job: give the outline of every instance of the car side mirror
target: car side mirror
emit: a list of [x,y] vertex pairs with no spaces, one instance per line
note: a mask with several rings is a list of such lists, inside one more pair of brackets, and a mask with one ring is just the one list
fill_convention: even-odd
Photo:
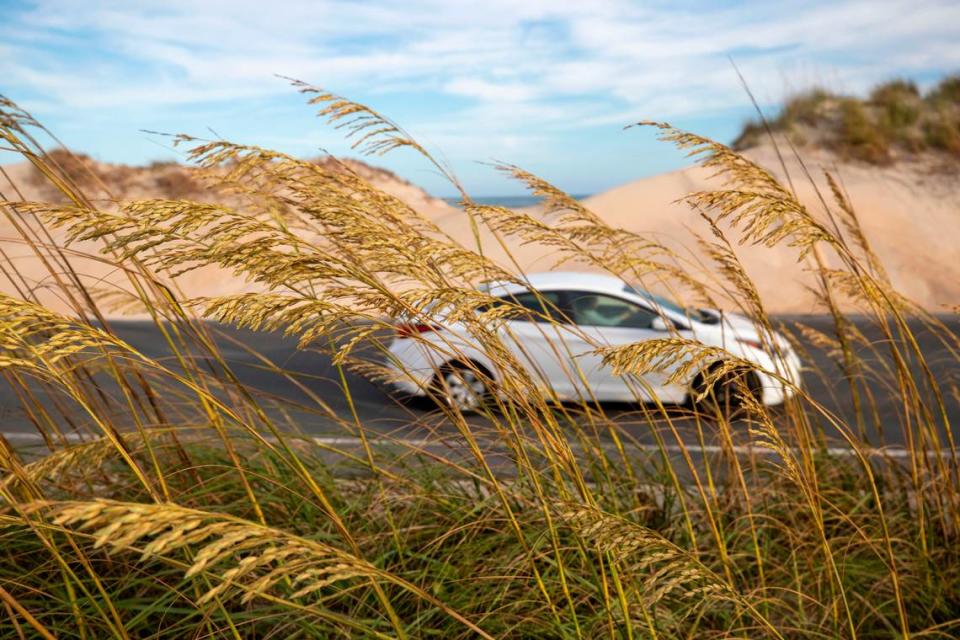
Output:
[[671,326],[666,319],[661,316],[657,316],[652,319],[650,326],[652,330],[657,331],[665,332],[670,330]]

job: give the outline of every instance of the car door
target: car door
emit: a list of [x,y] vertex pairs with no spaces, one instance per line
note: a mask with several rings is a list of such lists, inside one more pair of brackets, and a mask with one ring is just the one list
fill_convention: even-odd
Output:
[[567,344],[572,338],[571,327],[563,307],[562,293],[555,291],[527,292],[504,296],[500,299],[521,306],[521,312],[503,324],[500,330],[503,342],[539,385],[551,388],[562,400],[578,396],[575,386],[576,378]]
[[667,372],[648,372],[641,377],[613,375],[613,369],[602,362],[602,356],[594,351],[599,347],[618,347],[665,336],[665,332],[652,329],[651,322],[660,315],[652,309],[616,296],[586,291],[571,291],[566,293],[565,302],[569,314],[581,339],[575,358],[597,400],[614,401],[650,401],[655,397],[668,400],[673,398],[664,396]]

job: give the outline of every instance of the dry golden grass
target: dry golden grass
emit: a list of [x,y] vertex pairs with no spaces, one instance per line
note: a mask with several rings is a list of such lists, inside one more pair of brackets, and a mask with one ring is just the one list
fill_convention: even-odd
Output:
[[[454,637],[803,638],[950,637],[960,631],[960,496],[949,412],[958,390],[929,369],[911,327],[923,322],[956,357],[957,336],[897,294],[835,182],[827,217],[810,212],[767,171],[714,141],[658,124],[663,137],[727,180],[723,189],[686,198],[708,221],[714,237],[699,239],[713,263],[704,271],[648,238],[616,228],[555,187],[516,166],[500,167],[545,200],[545,218],[476,203],[462,193],[473,236],[455,239],[397,198],[378,190],[349,166],[304,161],[260,148],[179,137],[214,188],[229,191],[236,205],[149,199],[100,208],[36,141],[43,129],[8,101],[0,112],[0,135],[63,194],[63,203],[2,202],[4,215],[66,230],[69,241],[95,241],[128,281],[123,295],[148,312],[173,357],[158,362],[118,338],[92,292],[96,285],[73,267],[69,247],[54,246],[38,224],[23,226],[20,241],[42,258],[73,316],[46,311],[29,287],[0,299],[0,370],[52,452],[32,463],[13,447],[3,446],[1,598],[7,611],[0,635],[79,637]],[[499,241],[519,239],[557,260],[591,264],[637,284],[653,283],[750,314],[765,337],[776,328],[726,236],[732,227],[757,246],[788,245],[817,275],[818,297],[834,321],[832,335],[800,325],[796,333],[832,356],[840,373],[835,388],[853,397],[854,420],[835,415],[803,390],[775,411],[747,399],[740,420],[717,410],[684,416],[656,402],[638,406],[657,450],[641,459],[631,434],[593,402],[558,404],[512,354],[507,320],[525,312],[515,304],[498,304],[476,285],[492,280],[524,281],[524,273],[497,265],[482,253],[480,228]],[[418,442],[386,437],[358,419],[345,371],[377,377],[394,317],[433,323],[439,316],[467,327],[461,339],[483,350],[496,363],[499,393],[473,417],[441,402],[436,411],[463,457],[439,456]],[[302,438],[287,406],[239,383],[203,319],[295,336],[301,347],[327,352],[341,379],[346,418],[301,384],[310,406],[358,444],[355,450]],[[702,396],[751,364],[677,336],[614,348],[593,346],[644,397],[644,373],[669,369],[677,382],[703,373]],[[460,188],[452,172],[390,120],[363,105],[296,83],[366,153],[413,150]],[[182,300],[171,278],[212,263],[257,283],[266,292]],[[881,425],[907,442],[904,461],[883,456],[860,434],[877,418],[875,394],[884,391],[898,402],[899,423]],[[838,295],[858,300],[882,340],[872,345],[836,305]],[[684,419],[717,450],[691,448],[680,430]],[[461,350],[454,341],[434,347],[455,360]],[[3,276],[17,283],[16,264],[0,262]]]

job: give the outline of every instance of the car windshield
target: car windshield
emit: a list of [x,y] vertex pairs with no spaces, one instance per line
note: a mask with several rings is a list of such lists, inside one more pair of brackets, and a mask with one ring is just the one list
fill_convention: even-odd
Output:
[[676,303],[668,299],[637,288],[627,284],[623,290],[628,293],[640,296],[649,300],[660,308],[691,319],[698,322],[709,322],[710,316],[698,309],[690,307],[688,308],[683,308]]

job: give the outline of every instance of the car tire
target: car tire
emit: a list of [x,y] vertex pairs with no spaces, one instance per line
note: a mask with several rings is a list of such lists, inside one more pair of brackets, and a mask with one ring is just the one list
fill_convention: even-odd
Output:
[[492,380],[488,373],[481,367],[475,364],[465,364],[461,362],[450,362],[440,368],[433,385],[437,400],[449,408],[465,413],[472,413],[481,409],[490,397],[492,386]]
[[713,374],[723,364],[717,363],[705,372],[697,375],[692,383],[690,397],[695,411],[709,417],[723,416],[729,420],[743,417],[749,405],[749,400],[760,401],[760,385],[755,373],[747,368],[733,369],[722,374],[713,383],[709,389],[705,388]]

